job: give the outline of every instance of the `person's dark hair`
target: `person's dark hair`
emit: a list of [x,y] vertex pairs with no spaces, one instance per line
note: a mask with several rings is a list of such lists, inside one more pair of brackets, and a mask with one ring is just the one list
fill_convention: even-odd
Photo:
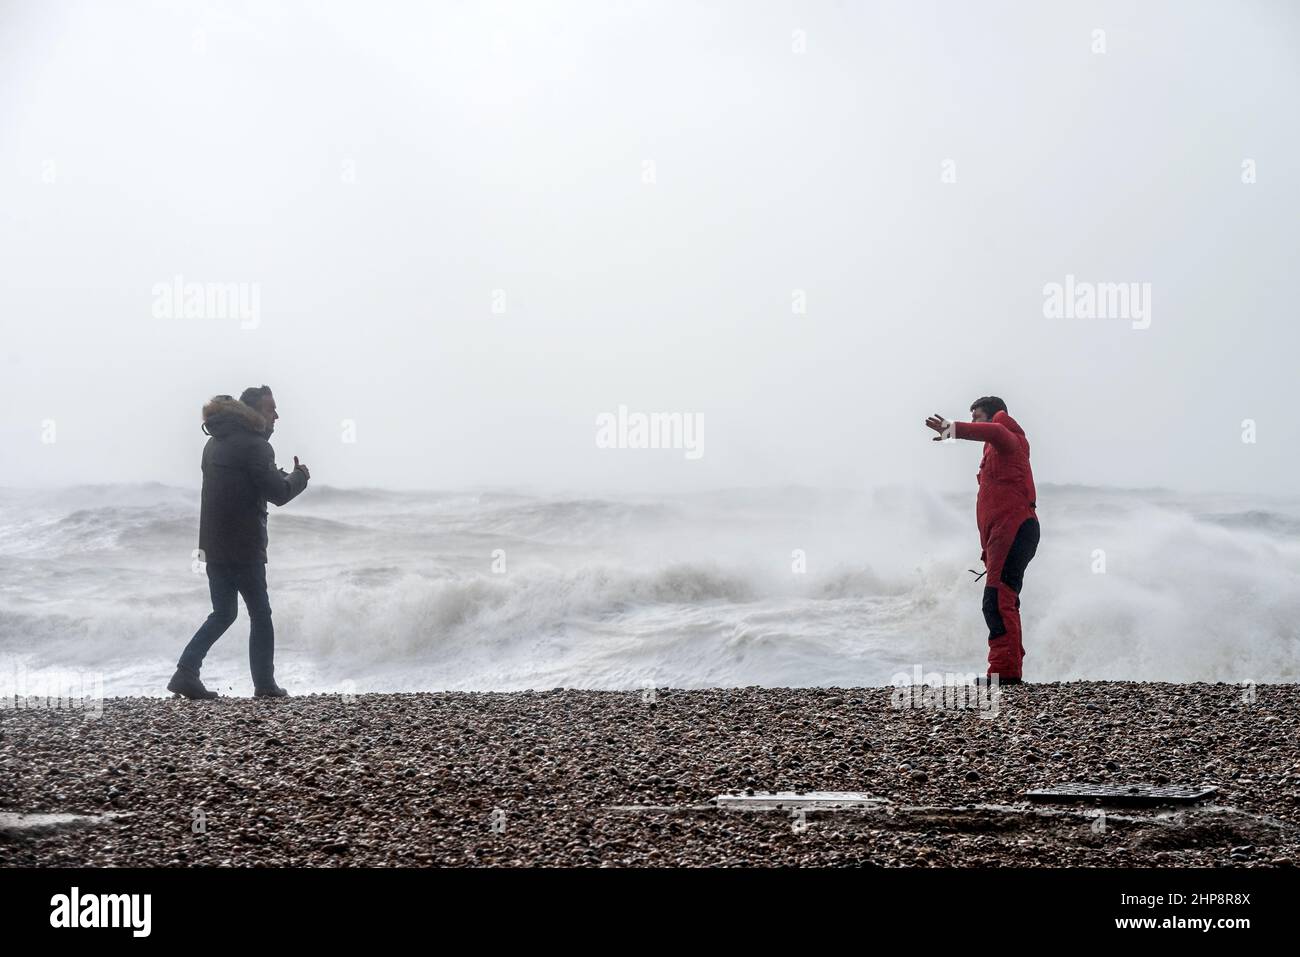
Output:
[[1006,412],[1007,408],[1006,404],[1001,398],[994,396],[986,396],[978,399],[973,402],[970,407],[970,411],[974,411],[981,408],[990,419],[999,411]]
[[260,403],[261,399],[272,394],[270,387],[265,384],[259,387],[250,387],[245,389],[241,394],[240,401],[260,411]]

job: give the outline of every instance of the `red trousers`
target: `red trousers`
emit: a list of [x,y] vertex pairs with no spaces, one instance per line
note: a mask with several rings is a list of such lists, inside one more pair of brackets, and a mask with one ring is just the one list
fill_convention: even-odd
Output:
[[1030,517],[1014,528],[1010,523],[992,528],[985,547],[986,583],[983,598],[983,613],[989,629],[989,674],[997,673],[1001,678],[1022,677],[1023,646],[1019,596],[1026,567],[1036,552],[1040,536],[1040,527],[1037,518]]

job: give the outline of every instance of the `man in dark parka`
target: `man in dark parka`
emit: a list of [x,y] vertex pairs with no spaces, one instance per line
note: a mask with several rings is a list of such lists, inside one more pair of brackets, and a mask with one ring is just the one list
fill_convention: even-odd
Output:
[[198,674],[205,654],[237,618],[238,596],[242,594],[251,621],[249,651],[255,697],[283,697],[288,693],[274,681],[274,635],[265,572],[267,557],[267,501],[281,507],[305,490],[310,476],[307,467],[296,460],[291,474],[277,468],[270,440],[278,414],[270,388],[266,386],[246,388],[239,401],[227,395],[214,396],[203,408],[203,430],[211,436],[202,451],[203,475],[199,537],[200,560],[205,562],[213,611],[185,647],[167,690],[191,698],[214,698],[218,695],[203,686]]

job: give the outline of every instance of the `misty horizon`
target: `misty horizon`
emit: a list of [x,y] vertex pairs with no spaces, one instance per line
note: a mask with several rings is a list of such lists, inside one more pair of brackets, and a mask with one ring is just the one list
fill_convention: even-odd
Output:
[[[755,486],[870,487],[900,483],[974,495],[978,450],[933,445],[922,421],[935,411],[962,420],[976,396],[1000,395],[1027,433],[1039,482],[1284,495],[1300,466],[1289,405],[1300,332],[1288,288],[1300,194],[1296,173],[1299,13],[1284,5],[1157,4],[1046,8],[1031,3],[870,5],[500,4],[469,8],[304,4],[271,11],[10,3],[0,12],[0,201],[10,214],[0,234],[5,312],[1,428],[8,486],[151,481],[198,487],[201,406],[214,395],[270,384],[283,415],[272,441],[282,466],[297,454],[320,484],[398,488],[516,487],[661,492]],[[696,417],[704,435],[697,458],[664,448],[599,447],[598,421],[618,410]]]

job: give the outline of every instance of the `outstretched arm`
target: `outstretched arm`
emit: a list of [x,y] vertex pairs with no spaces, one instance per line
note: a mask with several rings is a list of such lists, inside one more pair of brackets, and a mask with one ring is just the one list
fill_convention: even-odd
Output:
[[959,439],[968,439],[986,442],[992,444],[997,451],[1007,453],[1015,451],[1017,447],[1017,442],[1013,433],[1000,423],[986,422],[955,422],[953,432],[954,436]]
[[926,419],[926,426],[939,433],[933,441],[941,441],[949,437],[981,441],[990,443],[1000,452],[1014,452],[1017,446],[1015,436],[1000,423],[982,422],[952,422],[937,413]]
[[301,468],[297,468],[291,473],[287,474],[275,466],[273,448],[267,443],[260,444],[255,454],[253,465],[253,474],[255,483],[267,500],[277,506],[283,506],[303,491],[307,484],[307,476]]

